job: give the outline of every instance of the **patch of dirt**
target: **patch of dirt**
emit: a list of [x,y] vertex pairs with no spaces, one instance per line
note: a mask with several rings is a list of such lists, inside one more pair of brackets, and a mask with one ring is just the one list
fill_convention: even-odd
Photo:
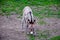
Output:
[[39,30],[44,30],[42,31],[46,30],[49,30],[50,34],[51,32],[51,36],[53,36],[60,35],[60,19],[56,18],[43,18],[42,20],[47,23],[43,25],[37,25],[37,26]]
[[27,40],[26,35],[23,31],[22,33],[21,21],[21,20],[16,17],[19,15],[12,15],[8,18],[5,16],[0,16],[0,40]]
[[[26,36],[25,32],[22,32],[21,19],[16,17],[19,15],[12,15],[8,18],[5,16],[0,16],[0,40],[28,40],[27,36]],[[51,35],[60,35],[60,19],[54,18],[43,18],[43,20],[48,24],[42,25],[40,25],[36,24],[36,28],[38,28],[40,30],[51,30],[52,31]],[[25,29],[24,28],[24,30],[25,30]],[[56,30],[56,31],[55,32],[55,30]]]

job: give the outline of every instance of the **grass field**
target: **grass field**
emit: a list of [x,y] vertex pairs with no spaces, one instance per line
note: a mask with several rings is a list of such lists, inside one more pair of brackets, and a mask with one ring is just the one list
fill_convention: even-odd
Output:
[[44,18],[40,15],[44,15],[44,17],[48,17],[51,16],[49,17],[56,15],[57,15],[58,19],[60,16],[60,11],[59,13],[60,9],[60,2],[59,4],[60,1],[58,0],[7,0],[3,1],[5,0],[0,0],[0,14],[3,15],[11,15],[12,13],[17,14],[18,14],[22,15],[22,11],[25,6],[30,6],[32,8],[34,15],[40,18]]

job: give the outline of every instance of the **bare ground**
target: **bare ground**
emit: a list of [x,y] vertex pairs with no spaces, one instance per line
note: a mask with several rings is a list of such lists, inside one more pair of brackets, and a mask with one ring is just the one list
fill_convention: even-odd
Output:
[[[22,32],[21,21],[21,19],[16,17],[19,15],[12,15],[8,18],[5,16],[0,16],[0,40],[28,40],[27,36],[26,36],[25,32]],[[45,19],[41,19],[43,20],[48,24],[42,25],[36,25],[36,29],[37,28],[40,30],[51,30],[52,31],[51,35],[55,36],[53,35],[60,35],[60,19],[54,18],[43,18]],[[24,28],[24,30],[25,30],[25,29]],[[56,30],[56,31],[55,32],[55,30]]]
[[7,16],[0,16],[0,40],[27,40],[26,37],[25,33],[22,32],[21,21],[22,20],[17,19],[17,15],[12,15],[8,18],[5,17]]

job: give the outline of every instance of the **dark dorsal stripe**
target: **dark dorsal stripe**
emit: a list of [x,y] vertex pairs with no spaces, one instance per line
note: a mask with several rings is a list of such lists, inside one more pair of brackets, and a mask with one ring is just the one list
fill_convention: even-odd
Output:
[[32,18],[31,11],[29,12],[31,17],[31,21],[32,23]]

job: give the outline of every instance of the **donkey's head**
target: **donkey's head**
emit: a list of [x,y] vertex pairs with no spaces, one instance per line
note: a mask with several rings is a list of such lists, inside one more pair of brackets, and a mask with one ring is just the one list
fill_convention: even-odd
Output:
[[30,24],[34,24],[36,20],[31,20],[31,22],[28,18],[28,23]]

